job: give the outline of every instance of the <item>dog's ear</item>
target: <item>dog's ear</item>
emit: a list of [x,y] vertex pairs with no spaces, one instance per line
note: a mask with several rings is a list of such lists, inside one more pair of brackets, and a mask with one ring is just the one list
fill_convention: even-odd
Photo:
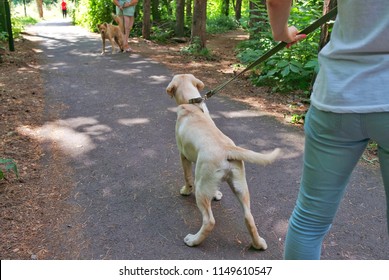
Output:
[[200,80],[194,77],[193,81],[193,85],[200,91],[200,90],[204,89],[205,86],[203,82]]
[[174,97],[174,95],[176,91],[177,87],[175,82],[171,81],[173,82],[170,82],[170,83],[166,89],[167,94],[171,97]]

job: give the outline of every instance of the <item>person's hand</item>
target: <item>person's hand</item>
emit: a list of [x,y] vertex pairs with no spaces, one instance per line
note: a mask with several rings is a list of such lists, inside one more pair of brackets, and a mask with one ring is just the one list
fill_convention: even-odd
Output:
[[286,47],[288,48],[300,41],[306,38],[308,36],[305,34],[300,34],[295,26],[290,26],[285,29],[283,33],[277,34],[273,34],[275,40],[278,41],[282,41],[287,43],[287,45]]

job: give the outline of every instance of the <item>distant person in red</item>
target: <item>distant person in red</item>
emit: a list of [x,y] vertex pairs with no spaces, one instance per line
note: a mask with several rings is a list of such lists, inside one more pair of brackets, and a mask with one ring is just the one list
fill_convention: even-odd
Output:
[[61,5],[62,9],[63,18],[66,18],[67,16],[67,5],[65,1],[63,0],[62,1]]

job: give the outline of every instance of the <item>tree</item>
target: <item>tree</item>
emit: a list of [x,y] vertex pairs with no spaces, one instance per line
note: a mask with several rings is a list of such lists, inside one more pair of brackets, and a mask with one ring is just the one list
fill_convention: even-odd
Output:
[[37,7],[40,19],[41,18],[43,18],[43,0],[36,0]]
[[143,0],[143,20],[142,31],[142,35],[144,39],[149,40],[151,36],[151,0]]
[[229,16],[229,12],[230,0],[222,0],[222,2],[221,11],[222,15]]
[[[321,28],[320,40],[319,45],[319,51],[327,44],[330,38],[329,26],[328,23],[326,24],[324,24]],[[323,4],[323,15],[327,13],[337,5],[337,1],[335,0],[325,0]]]
[[[319,47],[318,51],[319,51],[327,44],[330,39],[329,25],[328,23],[321,25],[321,31],[320,36]],[[323,7],[323,15],[326,14],[337,5],[337,0],[324,0]],[[312,77],[311,86],[312,88],[317,76],[317,73],[314,73]]]
[[197,37],[199,40],[199,44],[200,49],[204,49],[206,46],[206,16],[207,0],[194,0],[194,5],[192,22],[191,41],[192,44],[195,43]]
[[192,0],[186,0],[185,8],[186,12],[186,22],[189,23],[191,22],[192,16]]
[[243,0],[236,0],[236,1],[234,8],[235,14],[235,18],[238,22],[241,18],[242,2],[242,1]]
[[266,0],[255,0],[249,2],[249,9],[250,17],[249,26],[251,26],[251,27],[256,25],[256,23],[260,22],[261,18],[261,12],[262,12],[260,8],[262,7],[266,7]]
[[7,28],[6,30],[6,16],[5,5],[5,1],[0,1],[0,32],[6,32]]
[[185,9],[185,0],[176,0],[176,18],[175,35],[179,37],[183,37],[184,35],[185,17],[185,13],[184,15]]

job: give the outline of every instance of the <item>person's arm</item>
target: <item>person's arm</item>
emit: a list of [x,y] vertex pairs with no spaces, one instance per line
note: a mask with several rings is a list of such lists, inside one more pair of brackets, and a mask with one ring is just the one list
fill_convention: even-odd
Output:
[[267,0],[267,9],[270,23],[274,40],[281,41],[292,44],[307,37],[305,34],[298,35],[298,31],[296,27],[292,26],[288,26],[288,21],[292,4],[292,0]]
[[139,0],[132,0],[129,2],[124,3],[123,8],[127,8],[128,7],[137,5],[138,1]]
[[120,5],[120,4],[118,0],[113,0],[114,5],[118,7],[120,9],[124,8]]

